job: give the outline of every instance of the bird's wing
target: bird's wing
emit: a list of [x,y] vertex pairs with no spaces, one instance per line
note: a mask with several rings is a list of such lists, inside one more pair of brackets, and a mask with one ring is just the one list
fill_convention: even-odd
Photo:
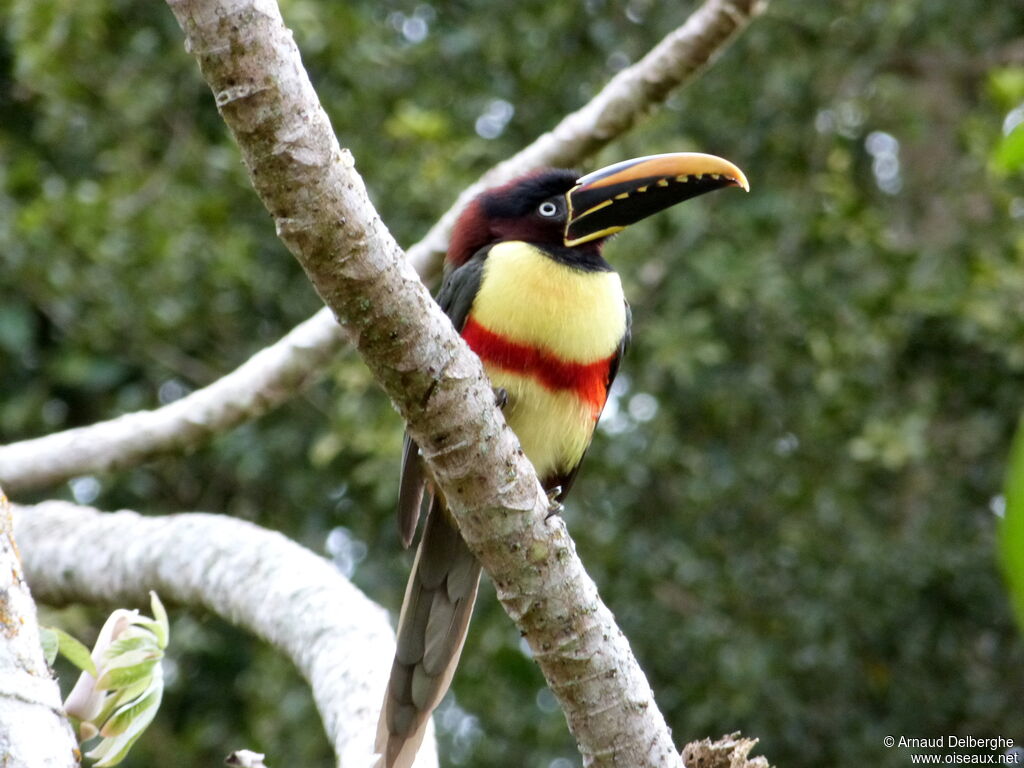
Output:
[[426,480],[418,447],[407,432],[404,436],[403,455],[400,478],[398,510],[399,532],[403,546],[408,548],[413,540],[418,522],[426,485]]
[[480,287],[483,275],[483,271],[490,245],[475,254],[470,260],[447,275],[438,294],[436,299],[441,308],[451,320],[457,331],[461,331]]
[[[419,450],[415,442],[406,433],[404,441],[399,490],[398,515],[398,527],[403,546],[408,547],[413,540],[421,511],[427,480]],[[456,330],[461,332],[481,282],[484,262],[490,248],[484,248],[464,264],[447,275],[437,297],[438,304],[451,320]]]
[[614,357],[611,362],[608,375],[608,390],[610,391],[612,385],[616,377],[622,360],[629,346],[631,339],[631,332],[632,318],[631,309],[627,301],[625,304],[625,331]]

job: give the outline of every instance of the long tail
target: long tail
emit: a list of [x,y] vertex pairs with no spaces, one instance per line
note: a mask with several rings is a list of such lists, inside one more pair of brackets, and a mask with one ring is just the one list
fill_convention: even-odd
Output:
[[440,499],[434,497],[407,587],[398,625],[397,649],[377,731],[376,750],[381,756],[376,768],[410,768],[423,737],[430,715],[448,689],[464,643],[479,584],[481,567],[467,547]]

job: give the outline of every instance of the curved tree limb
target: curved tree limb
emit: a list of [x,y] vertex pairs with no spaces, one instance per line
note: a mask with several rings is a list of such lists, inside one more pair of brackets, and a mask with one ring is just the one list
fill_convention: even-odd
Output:
[[340,148],[304,70],[292,36],[271,0],[168,0],[237,143],[255,189],[274,218],[279,235],[304,268],[322,298],[349,331],[361,356],[405,419],[468,544],[494,582],[504,607],[515,621],[565,713],[586,765],[682,766],[682,762],[648,684],[623,635],[580,562],[561,519],[547,520],[548,501],[535,473],[495,405],[493,393],[480,362],[453,329],[373,209],[349,152]]
[[198,446],[214,435],[261,415],[289,399],[325,366],[342,346],[344,338],[329,311],[322,311],[301,324],[276,343],[259,351],[237,369],[211,384],[159,409],[129,413],[114,419],[0,447],[0,482],[13,493],[37,487],[52,485],[82,474],[113,471],[137,465],[159,453],[175,450],[182,451]]
[[[36,594],[50,605],[84,603],[106,605],[144,604],[149,588],[180,605],[204,608],[260,637],[288,656],[309,682],[340,767],[366,765],[366,752],[371,749],[380,697],[390,666],[395,641],[384,611],[368,599],[324,559],[276,533],[236,519],[197,513],[148,518],[129,512],[108,513],[64,502],[50,502],[14,509],[14,525],[25,550],[24,571]],[[707,739],[686,745],[683,752],[687,764],[728,768],[769,768],[765,758],[746,758],[756,741],[733,733],[713,742]],[[4,746],[3,726],[17,726],[17,734],[31,735],[31,749],[75,746],[68,728],[66,745],[56,738],[52,723],[44,720],[41,731],[29,728],[23,720],[0,716],[0,746]],[[432,730],[419,751],[417,768],[431,768],[438,763]],[[13,690],[22,701],[35,687],[0,685],[0,707]],[[50,713],[61,711],[56,684],[43,709]],[[48,763],[34,755],[25,766],[72,766],[78,762]],[[0,512],[4,541],[9,541],[11,514]],[[28,648],[33,654],[39,649],[37,636]],[[0,559],[13,551],[0,546]],[[131,542],[126,555],[123,543]],[[6,654],[0,643],[0,659]]]
[[44,660],[34,604],[25,579],[15,540],[11,510],[6,498],[0,490],[0,753],[3,765],[13,768],[76,768],[81,758],[71,727],[63,710],[59,689]]
[[[0,481],[13,493],[58,483],[80,474],[108,471],[133,466],[157,454],[193,447],[205,439],[278,406],[319,373],[345,340],[330,311],[325,308],[219,381],[159,410],[137,412],[106,422],[0,447]],[[530,168],[545,165],[575,165],[631,128],[642,116],[709,65],[763,7],[767,0],[707,0],[683,25],[669,34],[639,62],[621,71],[590,102],[520,152],[485,173],[477,183],[470,187],[406,255],[421,274],[427,271],[446,247],[449,230],[465,202],[480,190]]]
[[[26,575],[37,598],[54,605],[78,602],[115,605],[145,604],[150,588],[166,600],[193,607],[203,607],[257,635],[285,653],[308,680],[339,766],[364,766],[370,763],[377,717],[394,650],[394,636],[386,612],[345,579],[332,564],[280,534],[237,519],[198,513],[145,517],[129,511],[109,513],[54,500],[30,507],[15,507],[15,526],[23,550]],[[436,766],[436,748],[431,741],[423,751],[422,767]]]

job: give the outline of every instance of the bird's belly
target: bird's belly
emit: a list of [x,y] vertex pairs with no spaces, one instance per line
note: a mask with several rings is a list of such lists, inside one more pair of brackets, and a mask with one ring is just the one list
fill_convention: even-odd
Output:
[[583,271],[558,262],[526,243],[503,243],[493,247],[488,256],[480,286],[461,334],[480,357],[493,384],[508,391],[505,417],[543,481],[563,476],[579,463],[589,444],[598,418],[606,400],[610,366],[626,332],[626,308],[619,277],[612,271]]
[[559,477],[567,473],[580,462],[591,440],[600,408],[595,410],[592,405],[571,390],[551,390],[531,376],[516,373],[500,367],[489,365],[485,361],[484,366],[494,386],[504,388],[509,395],[504,411],[506,421],[519,439],[521,447],[542,480]]

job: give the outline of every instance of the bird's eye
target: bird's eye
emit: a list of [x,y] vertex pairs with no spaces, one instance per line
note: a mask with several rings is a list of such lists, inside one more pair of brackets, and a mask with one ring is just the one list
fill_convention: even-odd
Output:
[[538,212],[545,217],[551,217],[556,215],[558,211],[557,205],[550,201],[544,201],[538,208]]

